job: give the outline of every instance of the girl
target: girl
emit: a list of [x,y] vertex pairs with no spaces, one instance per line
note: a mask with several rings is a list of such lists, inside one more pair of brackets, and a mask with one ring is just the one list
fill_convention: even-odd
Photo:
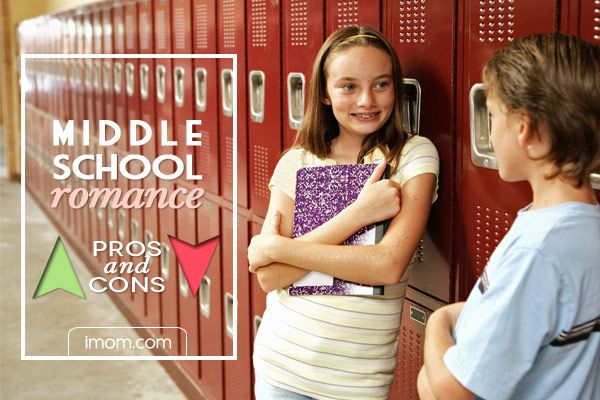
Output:
[[[392,46],[376,30],[354,26],[341,29],[327,39],[317,55],[313,70],[308,107],[297,140],[298,144],[283,155],[276,168],[270,183],[271,195],[266,221],[261,234],[253,238],[248,250],[251,271],[256,272],[262,288],[268,292],[267,306],[254,348],[254,364],[257,381],[255,391],[257,399],[319,398],[324,399],[387,399],[393,377],[399,325],[409,266],[427,223],[430,205],[435,196],[439,160],[436,149],[428,139],[404,132],[402,126],[402,76],[400,66]],[[292,239],[296,170],[308,166],[376,162],[380,163],[356,201],[324,225],[301,237]],[[310,271],[319,271],[345,280],[371,285],[386,285],[384,297],[332,296],[288,296],[286,288]],[[362,227],[393,217],[385,236],[377,245],[341,246],[342,242]],[[392,179],[379,180],[387,162],[392,166]]]

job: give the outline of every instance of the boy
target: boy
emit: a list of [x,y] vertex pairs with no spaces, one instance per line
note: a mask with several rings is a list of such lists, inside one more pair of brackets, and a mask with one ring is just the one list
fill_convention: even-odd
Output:
[[600,399],[600,206],[590,182],[590,174],[600,172],[600,48],[573,37],[560,34],[537,34],[517,40],[493,55],[484,68],[487,102],[492,119],[491,138],[498,160],[500,177],[506,181],[528,181],[533,191],[533,202],[521,211],[510,230],[492,255],[486,268],[465,303],[451,304],[436,311],[429,319],[425,337],[424,366],[419,373],[418,386],[421,399],[467,399],[475,397],[491,400],[500,399]]

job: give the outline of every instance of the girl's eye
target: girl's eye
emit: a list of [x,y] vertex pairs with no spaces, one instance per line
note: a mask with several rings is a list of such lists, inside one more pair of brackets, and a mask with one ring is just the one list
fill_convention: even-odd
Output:
[[378,82],[376,85],[377,88],[385,88],[391,85],[390,84],[388,81],[380,81],[382,82]]
[[348,83],[346,84],[344,84],[340,87],[345,91],[350,91],[354,89],[355,88],[354,84]]

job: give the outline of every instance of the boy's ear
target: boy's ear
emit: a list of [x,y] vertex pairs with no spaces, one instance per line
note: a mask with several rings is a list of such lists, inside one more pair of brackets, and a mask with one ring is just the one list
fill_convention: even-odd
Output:
[[534,140],[538,139],[536,134],[533,131],[531,127],[531,121],[530,117],[526,114],[519,111],[516,115],[517,120],[518,138],[519,143],[524,149],[528,146],[532,145]]

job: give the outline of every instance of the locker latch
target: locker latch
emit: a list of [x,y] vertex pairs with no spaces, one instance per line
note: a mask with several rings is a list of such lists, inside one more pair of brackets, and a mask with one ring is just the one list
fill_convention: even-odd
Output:
[[175,103],[177,107],[181,108],[184,104],[184,82],[185,72],[184,68],[180,67],[176,67],[174,70],[174,91]]
[[221,80],[222,102],[222,111],[225,116],[232,116],[233,110],[233,71],[230,69],[223,69],[221,73]]
[[146,64],[141,64],[140,67],[140,93],[141,97],[144,101],[148,99],[149,87],[149,66]]
[[249,73],[249,80],[250,88],[249,89],[251,118],[253,122],[261,123],[264,121],[265,99],[265,76],[264,71],[254,70]]
[[471,155],[472,162],[476,166],[491,169],[498,169],[497,161],[490,138],[491,128],[491,123],[488,110],[486,105],[485,86],[481,83],[474,84],[470,90],[469,99],[470,125]]
[[305,81],[305,76],[301,73],[292,72],[288,74],[287,80],[288,100],[288,119],[290,128],[295,129],[299,128],[304,115],[304,103],[305,99],[304,95]]
[[195,102],[197,110],[203,112],[206,110],[207,98],[207,70],[204,68],[196,68],[194,73],[195,89]]
[[199,297],[200,309],[201,313],[204,317],[209,318],[210,316],[211,292],[211,279],[204,275],[201,282],[199,292]]
[[419,134],[420,130],[421,90],[419,82],[415,79],[409,78],[405,78],[403,81],[403,90],[404,94],[403,105],[403,127],[405,131],[415,134]]

